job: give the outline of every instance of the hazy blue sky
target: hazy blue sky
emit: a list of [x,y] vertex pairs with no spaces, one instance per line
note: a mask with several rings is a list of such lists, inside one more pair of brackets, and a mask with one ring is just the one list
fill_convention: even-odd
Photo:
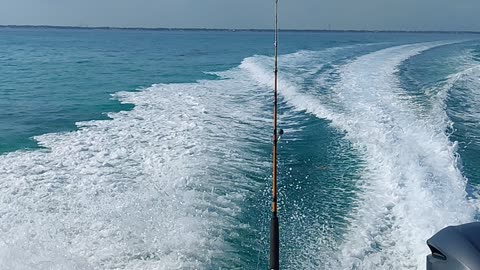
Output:
[[[245,28],[270,28],[272,24],[272,9],[274,0],[0,0],[0,24],[63,25],[86,26],[154,27]],[[312,29],[327,29],[330,24],[332,29],[409,30],[469,30],[480,31],[480,0],[280,0],[281,28]]]

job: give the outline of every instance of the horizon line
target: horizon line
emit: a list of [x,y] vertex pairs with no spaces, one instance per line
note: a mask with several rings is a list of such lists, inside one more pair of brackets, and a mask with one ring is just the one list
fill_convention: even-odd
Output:
[[[0,25],[0,28],[39,28],[56,29],[103,30],[133,30],[156,31],[212,31],[235,32],[237,31],[242,32],[270,32],[274,31],[273,29],[255,28],[229,28],[187,27],[122,27],[100,26],[72,26],[50,25],[16,25]],[[278,30],[284,32],[358,32],[373,33],[377,32],[392,33],[462,33],[480,34],[480,31],[466,30],[371,30],[337,29],[305,29],[285,28]]]

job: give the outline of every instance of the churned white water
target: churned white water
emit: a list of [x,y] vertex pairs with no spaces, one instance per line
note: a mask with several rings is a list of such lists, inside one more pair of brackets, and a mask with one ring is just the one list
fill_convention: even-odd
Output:
[[[333,100],[322,100],[314,94],[299,90],[300,86],[286,79],[280,82],[280,92],[286,101],[298,109],[331,121],[331,125],[344,132],[345,136],[362,155],[366,165],[360,184],[361,190],[358,200],[358,206],[352,211],[350,228],[336,249],[319,252],[317,260],[325,260],[325,251],[333,261],[315,262],[315,257],[309,262],[297,263],[305,268],[320,265],[344,269],[423,269],[428,251],[425,241],[437,231],[446,226],[473,221],[477,210],[474,202],[467,200],[466,181],[458,167],[456,147],[445,132],[449,122],[444,111],[444,106],[436,106],[437,110],[430,119],[415,114],[414,105],[402,97],[403,93],[397,75],[399,65],[410,57],[446,43],[423,43],[386,48],[357,58],[339,68],[340,78],[332,88],[329,97]],[[265,60],[252,58],[243,63],[243,67],[251,72],[252,78],[269,85]],[[321,246],[324,232],[318,231],[318,241],[310,244]],[[443,121],[438,121],[439,115]]]
[[[235,238],[235,232],[240,228],[248,226],[235,218],[242,212],[242,204],[246,197],[257,191],[262,185],[246,177],[243,171],[268,173],[268,162],[255,156],[255,149],[246,153],[245,148],[269,143],[268,131],[260,129],[268,122],[262,108],[266,100],[265,93],[252,91],[253,85],[245,86],[245,80],[231,79],[187,84],[155,85],[143,91],[134,93],[122,92],[115,95],[121,102],[135,104],[133,111],[109,114],[112,120],[77,123],[80,130],[73,132],[43,135],[36,138],[45,149],[31,152],[15,152],[0,156],[0,263],[2,269],[73,269],[207,269],[214,259],[220,260],[231,249],[225,238]],[[224,264],[229,265],[229,259],[224,259]]]
[[[35,138],[44,149],[9,153],[0,156],[0,264],[3,269],[82,269],[229,269],[232,265],[243,266],[238,253],[263,260],[263,253],[256,254],[258,239],[245,239],[242,231],[267,232],[244,220],[245,215],[261,219],[262,215],[244,212],[256,206],[246,205],[248,199],[266,191],[270,170],[272,59],[264,55],[244,58],[239,66],[226,71],[213,73],[218,79],[179,84],[159,84],[138,92],[119,92],[113,98],[136,105],[132,111],[108,114],[112,120],[80,122],[78,131],[43,135]],[[320,225],[305,233],[296,252],[285,265],[295,269],[423,269],[425,256],[429,251],[424,241],[444,226],[474,221],[479,204],[466,194],[467,181],[459,167],[457,145],[445,130],[452,125],[447,116],[445,103],[452,85],[461,81],[471,89],[477,86],[478,67],[472,67],[449,77],[437,92],[431,111],[427,113],[417,109],[418,104],[407,98],[400,84],[399,68],[406,60],[449,43],[435,42],[395,46],[374,51],[373,47],[357,55],[338,60],[338,57],[356,46],[337,47],[320,51],[302,50],[282,57],[279,89],[281,97],[281,122],[290,141],[303,129],[288,129],[300,113],[326,120],[350,143],[364,166],[356,183],[358,188],[353,209],[349,211],[347,228],[340,239],[332,238],[331,227]],[[478,93],[472,90],[468,117],[478,121]],[[261,220],[256,225],[269,222]]]

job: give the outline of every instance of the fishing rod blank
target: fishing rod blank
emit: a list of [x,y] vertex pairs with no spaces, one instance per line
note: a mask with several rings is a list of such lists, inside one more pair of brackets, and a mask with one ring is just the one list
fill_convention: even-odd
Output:
[[277,126],[277,113],[278,99],[277,95],[278,85],[278,0],[275,0],[275,39],[274,48],[275,52],[274,61],[274,99],[273,122],[273,161],[272,184],[272,213],[270,233],[270,270],[279,270],[279,224],[277,212],[277,193],[278,195],[277,186],[277,145],[278,141]]

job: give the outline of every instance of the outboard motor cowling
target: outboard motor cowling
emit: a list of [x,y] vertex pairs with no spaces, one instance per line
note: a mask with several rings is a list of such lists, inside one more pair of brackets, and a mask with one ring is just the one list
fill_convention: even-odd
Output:
[[450,226],[440,231],[427,241],[427,243],[432,253],[427,256],[427,270],[480,270],[480,222],[476,222],[457,226]]

